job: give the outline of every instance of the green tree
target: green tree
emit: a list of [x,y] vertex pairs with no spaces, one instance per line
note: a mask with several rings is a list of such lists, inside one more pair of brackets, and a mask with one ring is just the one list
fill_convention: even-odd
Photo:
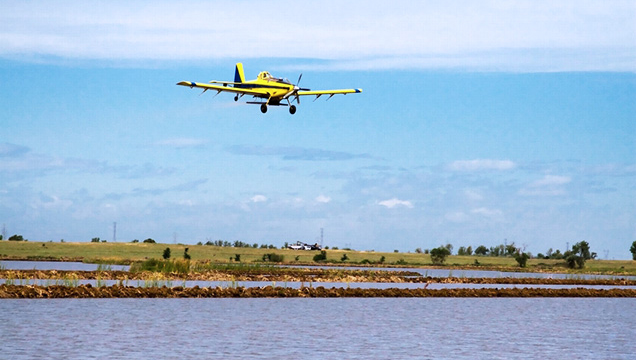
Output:
[[444,246],[439,246],[441,247],[435,248],[430,250],[431,261],[435,264],[436,264],[440,265],[444,263],[446,259],[451,253],[451,252],[448,248]]
[[151,239],[152,238],[148,238],[144,240],[143,243],[156,243],[155,240]]
[[586,241],[582,241],[573,245],[572,250],[564,252],[564,257],[569,268],[584,268],[586,260],[593,259],[597,255],[594,253],[590,253],[590,249],[589,245]]
[[522,252],[518,249],[514,254],[513,252],[513,256],[519,265],[520,267],[525,268],[527,263],[527,261],[530,257],[531,256],[527,253],[524,253]]
[[8,240],[11,241],[24,241],[24,239],[22,235],[18,235],[17,234],[10,236]]
[[168,247],[164,249],[162,257],[167,260],[168,259],[171,257],[171,251],[169,247]]
[[95,237],[91,239],[91,242],[94,243],[98,243],[100,242],[100,238],[99,237]]
[[633,260],[636,260],[636,241],[634,241],[631,246],[630,248],[630,252],[632,253]]
[[184,251],[184,255],[183,256],[185,260],[190,260],[191,258],[190,254],[188,252],[189,248],[186,247]]
[[474,252],[476,256],[477,255],[480,255],[485,256],[488,254],[489,250],[483,245],[481,245],[477,247]]
[[342,263],[343,262],[348,260],[349,259],[346,253],[344,253],[341,258]]
[[448,242],[445,246],[445,248],[449,251],[449,255],[451,255],[453,250],[453,245],[449,243]]

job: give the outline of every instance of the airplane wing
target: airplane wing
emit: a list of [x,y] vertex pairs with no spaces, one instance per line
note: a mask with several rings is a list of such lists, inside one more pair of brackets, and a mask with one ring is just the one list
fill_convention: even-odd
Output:
[[298,96],[302,96],[315,95],[317,99],[323,95],[329,95],[329,99],[330,98],[337,94],[360,93],[362,92],[362,89],[337,89],[335,90],[328,90],[306,91],[299,91],[296,93]]
[[228,92],[240,94],[268,96],[270,95],[267,91],[261,90],[242,88],[241,87],[225,86],[226,84],[235,84],[231,82],[217,82],[225,84],[223,86],[215,85],[208,83],[201,83],[186,81],[182,81],[176,84],[178,85],[185,86],[192,88],[195,87],[204,89],[204,91],[211,90],[217,91],[217,93],[224,92]]

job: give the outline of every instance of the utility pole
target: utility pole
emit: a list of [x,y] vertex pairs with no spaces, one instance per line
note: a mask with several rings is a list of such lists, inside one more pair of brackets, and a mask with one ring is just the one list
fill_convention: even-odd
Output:
[[320,233],[320,246],[322,249],[323,243],[324,230],[323,228],[319,229],[321,230]]
[[6,233],[6,226],[3,222],[2,233],[2,238],[3,240],[7,240]]
[[113,242],[116,242],[116,227],[117,223],[115,221],[113,224]]

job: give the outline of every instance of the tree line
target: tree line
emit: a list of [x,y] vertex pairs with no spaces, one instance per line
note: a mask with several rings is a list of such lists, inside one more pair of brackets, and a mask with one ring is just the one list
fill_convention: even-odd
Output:
[[[466,247],[462,246],[457,250],[457,255],[462,256],[469,256],[473,255],[481,256],[504,257],[512,257],[516,260],[520,267],[526,267],[527,260],[533,258],[532,254],[516,246],[514,242],[508,245],[502,244],[488,248],[480,244],[473,252],[472,246]],[[555,252],[551,247],[545,255],[541,253],[537,254],[536,258],[541,259],[550,259],[565,260],[568,267],[573,268],[584,268],[585,261],[597,258],[597,253],[590,251],[590,244],[586,241],[582,241],[575,244],[569,249],[562,253],[557,249]],[[414,251],[418,253],[430,254],[432,263],[440,265],[446,261],[447,256],[452,255],[453,245],[447,244],[430,250],[427,249],[423,251],[419,247]],[[635,240],[630,249],[634,260],[636,260],[636,242]]]

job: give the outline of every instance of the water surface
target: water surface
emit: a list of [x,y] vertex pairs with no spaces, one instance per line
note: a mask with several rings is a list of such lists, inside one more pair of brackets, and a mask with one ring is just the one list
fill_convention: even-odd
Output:
[[[96,271],[101,266],[98,264],[94,264],[78,262],[39,261],[26,261],[0,260],[0,267],[9,270],[48,270],[81,271]],[[103,268],[109,268],[112,270],[119,270],[128,271],[129,267],[128,265],[102,265]]]
[[636,299],[518,298],[485,298],[305,299],[70,299],[0,300],[0,332],[2,339],[1,359],[61,358],[68,359],[195,359],[226,358],[267,359],[440,359],[633,359],[636,352]]

